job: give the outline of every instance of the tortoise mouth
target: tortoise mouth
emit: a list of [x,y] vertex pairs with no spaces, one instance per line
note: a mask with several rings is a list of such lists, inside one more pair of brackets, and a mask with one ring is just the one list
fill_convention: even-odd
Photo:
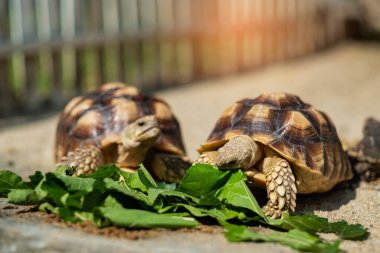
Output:
[[150,127],[152,128],[147,128],[143,130],[137,132],[136,135],[136,140],[138,141],[142,141],[150,139],[158,138],[161,132],[159,128],[157,127]]
[[242,167],[237,164],[233,162],[224,164],[220,164],[217,162],[216,164],[220,170],[233,170],[242,169],[240,168]]

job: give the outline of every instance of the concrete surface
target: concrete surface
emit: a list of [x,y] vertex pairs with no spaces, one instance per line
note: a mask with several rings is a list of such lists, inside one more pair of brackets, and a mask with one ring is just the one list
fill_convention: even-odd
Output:
[[[250,73],[213,80],[209,80],[159,93],[171,106],[181,122],[186,147],[191,158],[196,158],[196,147],[206,139],[216,120],[224,109],[235,101],[244,97],[257,97],[261,92],[284,91],[298,94],[304,101],[329,114],[335,123],[340,137],[347,143],[360,139],[364,119],[370,115],[380,119],[380,44],[362,43],[346,43],[316,55],[269,67]],[[353,222],[360,222],[367,226],[372,234],[365,242],[345,242],[343,246],[349,252],[376,252],[380,247],[380,221],[379,217],[380,203],[379,182],[370,184],[363,184],[355,190],[337,191],[333,194],[311,195],[302,198],[304,202],[299,204],[298,210],[307,210],[314,211],[333,220],[343,218]],[[11,169],[25,177],[37,169],[47,171],[53,169],[52,152],[57,114],[40,120],[4,128],[0,130],[0,167]],[[182,252],[210,252],[214,251],[225,252],[244,252],[253,247],[264,252],[282,251],[287,253],[290,249],[270,244],[230,244],[219,234],[206,235],[195,233],[191,236],[179,234],[173,237],[164,235],[156,240],[139,241],[146,251],[169,252],[170,247],[181,247]],[[38,244],[44,236],[13,229],[9,219],[0,219],[0,236],[7,235],[8,231],[23,238],[30,238]],[[47,236],[46,241],[56,238],[56,244],[65,245],[65,239],[59,239],[58,232],[50,231],[47,224],[40,231]],[[133,242],[117,242],[121,245],[131,245],[130,252],[137,252]],[[9,252],[24,252],[16,249],[7,248]],[[97,240],[106,241],[115,239],[97,238]],[[71,232],[66,230],[63,232],[71,236]],[[73,234],[73,242],[79,243]],[[20,228],[28,225],[20,223]],[[66,252],[63,248],[56,252]]]
[[[224,238],[223,234],[194,233],[173,231],[166,231],[156,236],[138,240],[124,240],[87,234],[81,231],[72,229],[65,229],[41,223],[20,221],[8,218],[0,218],[0,252],[9,253],[7,252],[23,253],[27,252],[32,253],[64,252],[97,253],[105,252],[110,253],[124,252],[133,253],[176,253],[180,252],[187,253],[212,252],[248,252],[252,250],[252,244],[248,243],[230,243]],[[288,247],[271,244],[259,244],[254,247],[264,253],[271,252],[288,253],[293,251]]]

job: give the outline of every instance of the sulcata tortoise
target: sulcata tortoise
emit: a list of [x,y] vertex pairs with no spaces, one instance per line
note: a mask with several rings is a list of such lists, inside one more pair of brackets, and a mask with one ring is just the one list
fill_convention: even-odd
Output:
[[363,130],[363,137],[361,141],[354,146],[348,149],[348,154],[353,163],[354,168],[361,178],[367,182],[376,180],[380,175],[380,121],[373,118],[367,118]]
[[73,98],[66,106],[59,120],[56,134],[55,153],[55,160],[60,165],[69,165],[75,168],[75,175],[92,172],[99,166],[114,163],[122,169],[128,171],[135,170],[140,163],[144,163],[147,167],[151,169],[156,178],[160,180],[177,182],[181,179],[190,164],[186,156],[181,136],[180,126],[167,103],[160,99],[142,94],[137,88],[120,83],[109,83],[102,86],[95,92]]
[[295,210],[297,193],[303,194],[328,191],[339,182],[352,178],[352,170],[347,156],[343,150],[335,128],[329,117],[324,113],[303,102],[298,96],[284,93],[265,93],[254,99],[244,99],[237,102],[225,110],[217,122],[207,141],[198,148],[200,155],[196,162],[214,164],[223,169],[232,169],[241,168],[245,171],[250,182],[258,186],[266,187],[268,202],[263,209],[265,214],[274,218],[280,217],[284,211]]

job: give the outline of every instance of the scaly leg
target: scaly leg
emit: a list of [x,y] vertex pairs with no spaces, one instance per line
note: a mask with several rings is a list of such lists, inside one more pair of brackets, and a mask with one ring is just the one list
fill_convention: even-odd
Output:
[[205,152],[200,155],[195,163],[202,163],[214,165],[216,164],[216,160],[218,156],[218,152],[216,151],[207,151],[209,152]]
[[168,182],[172,182],[179,183],[183,178],[187,170],[191,165],[190,160],[186,157],[175,155],[160,153],[154,155],[153,160],[150,166],[152,171],[153,171],[155,176],[160,180]]
[[284,159],[276,157],[269,158],[264,158],[263,171],[266,176],[266,183],[267,195],[269,199],[267,204],[263,209],[264,213],[274,219],[281,217],[283,212],[290,210],[295,212],[296,202],[296,196],[297,190],[295,182],[295,178],[293,174],[292,170],[288,162]]
[[104,164],[104,160],[103,155],[100,149],[96,147],[88,147],[86,148],[78,148],[73,151],[70,151],[66,156],[62,157],[61,161],[57,165],[59,166],[64,165],[73,166],[76,170],[74,174],[76,176],[82,174],[88,174],[94,172],[96,168]]

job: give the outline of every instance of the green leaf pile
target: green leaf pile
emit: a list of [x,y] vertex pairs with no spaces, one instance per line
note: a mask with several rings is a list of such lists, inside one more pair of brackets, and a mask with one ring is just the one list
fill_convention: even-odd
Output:
[[[57,214],[66,221],[73,222],[90,221],[100,227],[113,225],[118,227],[139,228],[150,228],[161,227],[168,228],[195,227],[199,225],[197,218],[208,217],[215,220],[224,227],[226,237],[231,241],[253,241],[274,242],[286,245],[301,251],[316,252],[340,252],[339,245],[341,241],[328,242],[319,238],[317,233],[334,233],[342,239],[363,239],[367,233],[366,229],[360,225],[350,225],[344,221],[329,223],[327,219],[310,214],[292,216],[285,212],[282,219],[272,220],[265,215],[245,182],[247,176],[240,170],[219,171],[217,167],[204,164],[196,164],[189,168],[185,176],[179,185],[156,182],[142,164],[137,171],[133,173],[124,172],[114,165],[100,167],[92,174],[75,177],[70,176],[72,172],[70,167],[60,167],[55,170],[44,175],[38,171],[25,182],[21,177],[14,173],[6,170],[0,170],[0,196],[7,196],[9,203],[24,205],[38,205],[39,210]],[[262,234],[254,231],[250,226],[258,224],[274,228],[274,232]]]

